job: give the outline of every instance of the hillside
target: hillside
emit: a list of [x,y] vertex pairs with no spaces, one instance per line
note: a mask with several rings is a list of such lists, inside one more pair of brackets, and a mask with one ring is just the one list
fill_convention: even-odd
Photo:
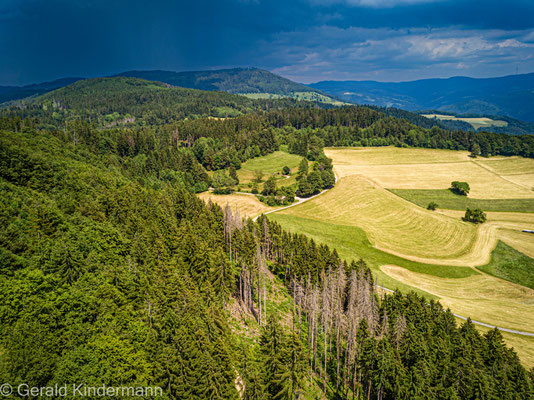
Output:
[[115,76],[133,77],[147,80],[164,82],[174,86],[211,91],[215,90],[233,93],[268,93],[284,95],[288,95],[294,92],[317,92],[319,91],[297,83],[264,70],[255,68],[236,68],[216,70],[179,72],[154,70],[152,71],[126,71]]
[[429,109],[447,111],[460,114],[495,115],[503,115],[525,121],[534,122],[534,73],[482,79],[463,77],[455,77],[447,79],[428,79],[405,82],[345,81],[323,81],[308,85],[314,88],[348,101],[360,104],[370,104],[378,106],[396,107],[412,111]]
[[0,103],[24,98],[37,95],[40,95],[59,88],[66,86],[84,78],[62,78],[54,81],[22,86],[0,86]]
[[292,99],[258,100],[249,99],[243,96],[221,92],[212,92],[175,87],[161,82],[153,82],[135,78],[116,77],[114,78],[99,78],[83,80],[34,98],[26,100],[22,104],[3,110],[3,114],[15,113],[23,118],[28,116],[37,117],[41,123],[55,125],[69,119],[81,118],[94,121],[103,126],[114,126],[128,123],[143,124],[163,124],[184,119],[205,116],[225,118],[232,117],[264,108],[296,106],[297,101]]
[[343,103],[317,90],[282,77],[262,69],[254,68],[236,68],[232,69],[178,72],[168,71],[126,71],[115,76],[133,77],[153,81],[163,82],[174,86],[211,91],[223,91],[231,93],[242,94],[255,99],[264,99],[286,97],[326,104],[339,105]]

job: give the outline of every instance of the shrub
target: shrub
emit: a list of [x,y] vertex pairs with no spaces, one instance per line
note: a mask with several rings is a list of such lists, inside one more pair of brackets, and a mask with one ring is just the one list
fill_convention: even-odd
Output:
[[273,175],[264,183],[262,194],[265,195],[271,195],[275,193],[276,191],[276,181]]
[[469,193],[470,189],[469,183],[465,182],[453,181],[451,184],[451,190],[455,193],[461,195],[465,195],[465,196]]
[[480,223],[484,223],[486,220],[486,214],[480,209],[476,209],[472,210],[468,208],[467,209],[465,215],[462,219],[464,221],[473,223],[477,224]]
[[221,187],[219,188],[214,188],[213,193],[219,195],[224,195],[233,193],[234,190],[232,188],[228,187]]
[[252,186],[251,193],[256,194],[260,193],[259,192],[257,183],[254,183]]
[[257,170],[259,171],[255,171],[254,176],[254,181],[257,183],[261,183],[262,181],[263,175],[263,171]]
[[436,210],[439,206],[436,202],[431,202],[427,205],[427,209],[432,211]]
[[285,175],[289,175],[290,173],[290,168],[288,166],[284,166],[282,170],[282,174]]

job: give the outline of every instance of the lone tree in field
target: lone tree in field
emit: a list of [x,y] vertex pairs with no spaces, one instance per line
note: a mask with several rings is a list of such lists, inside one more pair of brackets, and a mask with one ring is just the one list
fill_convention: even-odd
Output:
[[431,202],[427,205],[427,209],[432,211],[436,210],[439,206],[436,202]]
[[470,185],[466,182],[453,181],[451,184],[451,189],[454,193],[467,196],[470,190]]
[[289,175],[290,171],[290,168],[288,166],[284,166],[282,170],[282,174],[285,175]]
[[484,223],[486,220],[486,214],[480,209],[476,209],[472,210],[468,208],[467,209],[465,215],[462,219],[464,221],[473,223],[477,224],[480,223]]
[[261,183],[263,178],[263,171],[259,170],[258,170],[254,172],[254,181],[257,183]]

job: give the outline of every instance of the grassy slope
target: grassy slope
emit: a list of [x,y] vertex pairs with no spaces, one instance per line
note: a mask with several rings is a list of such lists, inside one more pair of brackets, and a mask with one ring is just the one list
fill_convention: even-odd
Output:
[[495,244],[488,235],[478,235],[476,227],[458,220],[425,210],[401,199],[361,176],[342,177],[333,189],[321,196],[297,207],[282,211],[282,213],[316,220],[336,225],[348,225],[362,228],[373,245],[378,248],[401,257],[428,264],[465,266],[482,264],[489,259],[489,253]]
[[457,195],[447,189],[388,189],[393,193],[425,209],[429,202],[436,202],[442,209],[464,210],[467,208],[479,208],[485,211],[499,211],[522,212],[529,212],[534,213],[534,199],[476,199],[464,196]]
[[413,290],[430,298],[436,297],[414,287],[400,283],[381,271],[379,267],[385,264],[395,264],[412,271],[440,277],[461,278],[477,274],[470,268],[440,266],[413,262],[377,249],[372,246],[363,230],[358,227],[332,224],[285,214],[275,213],[268,215],[269,218],[278,222],[287,230],[305,234],[318,242],[324,243],[335,249],[344,260],[356,260],[362,257],[374,271],[380,284],[389,288],[407,291]]
[[502,242],[500,241],[492,254],[492,258],[490,263],[484,266],[478,267],[478,269],[491,275],[534,289],[534,260]]
[[294,98],[300,100],[304,100],[327,104],[337,106],[350,105],[351,103],[342,102],[337,100],[333,98],[319,93],[313,92],[294,92],[290,94],[283,95],[272,93],[243,93],[243,95],[249,98],[254,99],[276,99],[286,97]]
[[297,168],[303,157],[282,151],[277,151],[267,155],[250,159],[242,165],[242,170],[262,171],[266,174],[270,174],[280,172],[285,165],[292,169]]

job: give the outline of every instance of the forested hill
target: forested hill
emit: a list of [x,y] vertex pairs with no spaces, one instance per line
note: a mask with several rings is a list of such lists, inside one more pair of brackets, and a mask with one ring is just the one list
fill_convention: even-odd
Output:
[[290,95],[295,92],[320,92],[317,90],[292,81],[262,69],[254,68],[235,68],[216,70],[179,72],[154,70],[152,71],[129,71],[118,74],[116,76],[134,77],[154,81],[158,81],[181,87],[211,91],[217,90],[232,93],[268,93],[282,95]]
[[311,106],[293,99],[254,100],[242,96],[221,92],[212,92],[174,87],[160,82],[153,82],[135,78],[115,77],[117,78],[99,78],[83,80],[32,99],[25,100],[7,109],[1,110],[3,114],[16,114],[23,118],[28,117],[38,118],[41,124],[57,125],[67,120],[76,118],[94,122],[101,126],[112,126],[131,123],[152,125],[163,124],[188,118],[192,119],[200,117],[232,117],[258,110],[280,107]]
[[[0,381],[37,387],[60,385],[66,382],[82,382],[89,386],[155,386],[163,389],[162,399],[301,399],[305,398],[428,399],[529,399],[532,395],[534,374],[526,372],[513,349],[507,348],[498,329],[481,335],[469,321],[458,327],[452,314],[438,303],[416,296],[397,293],[380,298],[364,260],[346,263],[327,247],[298,234],[289,234],[265,218],[244,221],[230,210],[206,204],[184,189],[179,170],[164,170],[163,163],[174,160],[187,169],[195,164],[191,148],[178,148],[176,141],[143,140],[128,129],[98,130],[72,124],[50,132],[35,130],[35,121],[2,118],[0,126],[0,278]],[[327,128],[335,122],[350,128],[351,114],[295,110],[289,113],[270,113],[273,124],[306,126],[298,135],[300,149],[311,129]],[[361,109],[360,124],[380,116],[375,111]],[[143,151],[151,151],[159,165],[143,168],[147,158]],[[141,130],[147,139],[154,133]]]

